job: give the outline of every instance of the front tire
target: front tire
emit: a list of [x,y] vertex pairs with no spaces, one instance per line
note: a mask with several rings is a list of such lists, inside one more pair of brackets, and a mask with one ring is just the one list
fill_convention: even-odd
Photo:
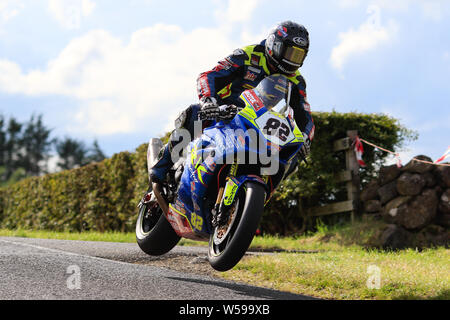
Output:
[[136,239],[138,244],[142,251],[149,255],[156,256],[162,255],[170,251],[179,242],[180,238],[176,233],[167,220],[161,209],[157,203],[152,202],[145,204],[145,203],[140,206],[138,218],[136,224]]
[[[250,245],[252,241],[258,226],[264,209],[265,197],[266,193],[265,189],[261,184],[250,182],[246,182],[244,186],[240,188],[239,193],[231,210],[227,227],[217,227],[211,236],[209,242],[208,259],[210,264],[215,270],[223,272],[231,269],[241,260]],[[222,228],[226,228],[226,230],[218,230]]]

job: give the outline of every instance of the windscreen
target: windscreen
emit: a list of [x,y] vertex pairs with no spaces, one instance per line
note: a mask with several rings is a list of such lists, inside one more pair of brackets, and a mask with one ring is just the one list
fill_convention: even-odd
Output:
[[282,99],[287,99],[288,87],[288,80],[285,76],[278,74],[272,75],[262,80],[255,89],[254,91],[263,102],[265,107],[270,110],[276,106]]

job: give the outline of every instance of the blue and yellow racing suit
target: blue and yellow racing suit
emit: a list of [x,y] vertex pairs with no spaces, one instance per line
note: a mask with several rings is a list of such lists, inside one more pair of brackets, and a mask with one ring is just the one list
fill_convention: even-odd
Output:
[[[251,45],[234,51],[233,54],[220,61],[212,70],[201,73],[197,81],[197,87],[199,98],[205,97],[213,97],[217,99],[219,105],[225,105],[233,104],[239,107],[244,107],[243,102],[239,97],[243,91],[254,88],[267,76],[273,74],[269,68],[264,54],[265,46],[265,40],[258,45]],[[302,131],[312,140],[314,135],[315,128],[309,104],[306,99],[306,84],[304,78],[297,69],[296,73],[288,76],[289,80],[296,85],[297,89],[292,91],[290,105],[294,112],[294,117],[297,124]]]

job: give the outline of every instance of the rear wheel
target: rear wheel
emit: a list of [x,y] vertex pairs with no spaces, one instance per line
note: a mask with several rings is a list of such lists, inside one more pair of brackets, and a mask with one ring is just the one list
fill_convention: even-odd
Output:
[[264,208],[266,190],[262,185],[255,183],[247,182],[240,190],[232,207],[226,224],[215,228],[214,232],[211,236],[209,242],[208,259],[212,267],[218,271],[226,271],[234,267],[241,259],[251,244],[261,218]]
[[173,229],[163,213],[157,202],[151,202],[147,203],[144,203],[140,206],[138,218],[136,224],[136,239],[141,250],[150,255],[156,256],[164,254],[168,252],[179,242],[180,238]]

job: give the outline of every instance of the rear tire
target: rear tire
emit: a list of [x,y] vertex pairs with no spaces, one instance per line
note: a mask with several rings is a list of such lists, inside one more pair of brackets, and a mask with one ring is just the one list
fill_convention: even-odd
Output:
[[160,207],[155,202],[141,205],[136,225],[136,239],[138,244],[142,251],[149,255],[156,256],[162,255],[170,251],[179,242],[180,238],[176,233],[167,220]]
[[209,242],[208,259],[211,266],[218,271],[227,271],[234,267],[242,258],[250,245],[252,241],[260,221],[264,208],[266,191],[264,187],[258,183],[246,182],[244,186],[240,188],[238,196],[236,197],[234,210],[235,216],[231,213],[228,229],[222,239],[217,238],[217,227],[211,236]]

